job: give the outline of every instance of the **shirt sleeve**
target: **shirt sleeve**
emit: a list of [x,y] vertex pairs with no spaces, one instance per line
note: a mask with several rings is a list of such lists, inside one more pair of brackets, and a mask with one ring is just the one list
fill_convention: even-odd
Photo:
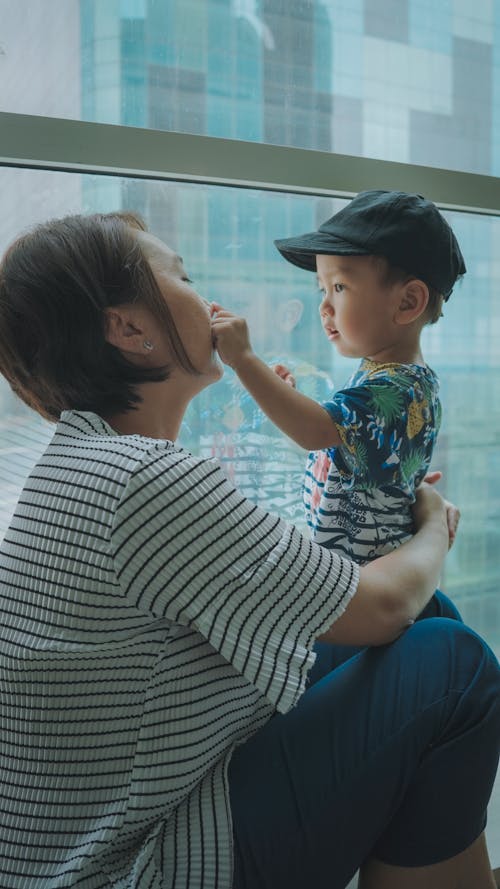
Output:
[[314,661],[313,645],[317,636],[323,632],[343,613],[357,587],[359,571],[356,565],[302,537],[298,530],[247,501],[229,482],[216,462],[197,458],[182,451],[149,454],[139,470],[131,475],[116,512],[110,543],[117,577],[125,596],[140,610],[196,629],[217,651],[265,695],[279,711],[284,712],[296,703],[304,689],[307,672]]
[[406,488],[402,474],[402,460],[408,449],[407,425],[410,396],[402,387],[389,380],[378,380],[367,384],[338,391],[331,400],[323,405],[334,421],[342,442],[337,448],[327,449],[330,457],[341,472],[348,477],[355,476],[358,489],[362,489],[363,481],[371,488],[375,485],[381,489],[397,485],[403,492]]

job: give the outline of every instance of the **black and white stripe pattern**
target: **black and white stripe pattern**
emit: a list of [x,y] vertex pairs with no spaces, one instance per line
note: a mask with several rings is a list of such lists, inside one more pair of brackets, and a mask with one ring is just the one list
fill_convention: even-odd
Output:
[[302,537],[296,530],[245,500],[229,483],[216,463],[196,458],[171,443],[117,434],[95,414],[64,413],[51,443],[29,477],[0,550],[1,639],[0,644],[1,740],[0,799],[0,886],[4,889],[110,889],[230,889],[232,870],[232,843],[226,772],[232,749],[266,722],[275,710],[285,712],[299,700],[312,659],[312,641],[343,612],[357,586],[357,567]]
[[[314,476],[313,460],[310,456],[307,464],[303,484],[303,495],[307,511],[307,520],[314,542],[362,565],[390,552],[412,538],[414,532],[410,498],[400,492],[396,495],[374,487],[367,491],[346,488],[332,461],[326,482],[319,482]],[[311,500],[319,497],[320,501],[314,512],[310,509]]]

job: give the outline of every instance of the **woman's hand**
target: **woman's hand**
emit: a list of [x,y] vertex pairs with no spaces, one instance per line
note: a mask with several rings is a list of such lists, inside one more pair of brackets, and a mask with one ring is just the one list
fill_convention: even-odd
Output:
[[381,645],[392,641],[413,624],[430,599],[438,585],[450,538],[447,503],[432,485],[441,476],[432,474],[431,483],[423,481],[416,490],[416,499],[412,508],[416,531],[405,543],[386,554],[360,567],[360,578],[357,593],[348,604],[346,610],[320,639],[338,644],[361,645]]
[[[428,472],[421,485],[417,488],[416,495],[417,499],[413,509],[413,513],[416,526],[419,527],[419,510],[420,506],[419,501],[419,497],[424,499],[422,504],[425,510],[428,506],[425,501],[426,494],[426,490],[432,490],[432,486],[436,484],[442,477],[442,473],[438,471]],[[455,540],[460,518],[460,511],[456,505],[439,495],[445,510],[448,535],[448,545],[450,549]],[[432,501],[430,503],[432,509]],[[435,490],[434,493],[439,493]]]
[[223,363],[236,369],[237,364],[253,353],[250,341],[248,328],[245,320],[224,309],[218,303],[211,303],[212,332],[213,343]]

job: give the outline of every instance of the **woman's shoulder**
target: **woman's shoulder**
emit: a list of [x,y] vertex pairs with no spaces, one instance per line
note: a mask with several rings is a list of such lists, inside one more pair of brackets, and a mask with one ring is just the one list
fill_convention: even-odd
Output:
[[96,472],[100,475],[126,483],[127,477],[145,474],[150,478],[155,475],[162,476],[168,469],[174,473],[178,466],[180,475],[200,467],[200,472],[207,463],[214,463],[193,455],[175,442],[164,439],[150,438],[137,434],[120,434],[98,415],[90,412],[72,410],[63,412],[45,455],[46,459],[55,460],[58,466],[80,472]]
[[139,434],[122,434],[113,429],[105,420],[95,413],[84,411],[69,410],[63,412],[55,430],[52,442],[61,448],[66,448],[68,452],[80,450],[92,450],[117,456],[122,455],[127,456],[140,462],[151,454],[175,454],[181,452],[187,453],[181,446],[171,440],[152,438]]
[[133,482],[135,488],[143,480],[149,484],[156,482],[164,484],[167,473],[173,485],[176,481],[193,486],[202,485],[209,479],[211,485],[225,477],[217,460],[213,458],[201,457],[193,454],[177,443],[166,439],[149,438],[142,435],[124,435],[113,430],[106,421],[94,413],[79,411],[64,411],[45,455],[45,461],[60,469],[68,469],[72,475],[91,474],[108,481],[113,481],[123,488]]

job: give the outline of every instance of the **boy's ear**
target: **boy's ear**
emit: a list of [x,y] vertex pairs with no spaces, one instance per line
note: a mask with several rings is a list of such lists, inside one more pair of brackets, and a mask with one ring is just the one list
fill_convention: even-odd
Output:
[[413,278],[401,286],[400,297],[396,310],[395,317],[396,324],[408,324],[419,318],[426,310],[429,300],[429,291],[427,286],[421,279]]

